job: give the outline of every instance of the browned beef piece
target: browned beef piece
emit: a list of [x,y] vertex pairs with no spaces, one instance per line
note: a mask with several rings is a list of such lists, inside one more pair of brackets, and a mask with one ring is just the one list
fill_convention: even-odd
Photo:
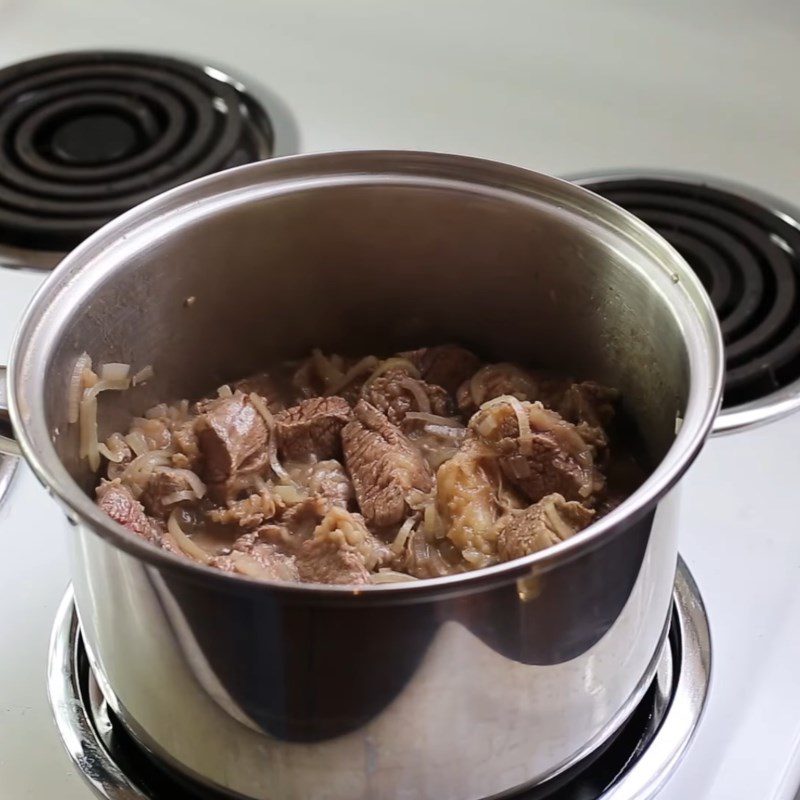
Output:
[[431,384],[423,380],[414,378],[401,368],[388,371],[374,380],[362,393],[364,399],[384,413],[393,424],[400,426],[408,411],[421,411],[441,416],[450,416],[453,412],[453,404],[446,390],[440,386]]
[[257,472],[264,468],[268,461],[267,444],[268,433],[264,420],[245,394],[237,392],[231,397],[212,400],[203,404],[201,414],[196,418],[195,427],[200,449],[204,457],[204,476],[207,483],[220,485],[235,476]]
[[158,544],[160,539],[160,531],[156,523],[148,517],[142,504],[134,498],[130,491],[118,479],[111,481],[102,481],[96,490],[98,506],[115,521],[127,528],[149,542]]
[[442,387],[451,394],[480,367],[480,359],[468,350],[457,345],[449,344],[404,352],[399,355],[406,358],[416,366],[425,381]]
[[302,544],[297,555],[297,564],[300,581],[312,583],[356,585],[369,583],[369,573],[359,555],[353,550],[339,548],[336,544],[329,541],[310,539]]
[[320,460],[335,458],[341,454],[341,431],[351,416],[350,405],[340,396],[310,398],[276,415],[275,419],[279,452],[284,459],[305,460],[313,456]]
[[[155,469],[151,475],[146,488],[141,497],[141,501],[150,516],[166,519],[177,503],[189,500],[195,503],[197,499],[186,476],[181,471],[171,468],[161,467]],[[176,497],[177,493],[191,492],[192,498]]]
[[276,503],[266,490],[260,493],[255,493],[241,500],[229,501],[225,508],[212,508],[207,515],[212,522],[229,525],[236,525],[246,528],[256,528],[275,516],[277,511]]
[[523,510],[510,512],[502,518],[498,524],[498,554],[505,560],[519,558],[547,548],[566,540],[585,527],[591,522],[595,512],[574,501],[567,502],[561,494],[550,494]]
[[212,566],[224,571],[233,572],[260,579],[274,581],[296,581],[300,580],[296,561],[294,557],[283,552],[275,545],[264,541],[256,534],[247,534],[237,539],[230,551],[215,557],[210,562]]
[[267,372],[260,372],[235,382],[231,386],[234,392],[239,391],[246,395],[256,393],[264,399],[269,410],[274,414],[283,410],[286,406],[284,398],[288,392],[285,386],[285,382],[278,379],[274,374]]
[[324,499],[332,506],[347,508],[353,497],[353,489],[352,484],[343,467],[338,461],[330,459],[318,462],[307,469],[308,474],[305,485],[310,493]]
[[429,492],[433,484],[432,475],[420,452],[397,427],[390,422],[384,414],[366,401],[360,400],[354,408],[354,418],[343,428],[342,435],[346,465],[351,476],[360,509],[369,524],[383,527],[400,523],[408,510],[407,496],[413,491]]
[[456,393],[457,404],[462,413],[470,415],[476,411],[481,404],[504,395],[511,395],[520,400],[533,402],[538,401],[549,408],[554,408],[560,400],[569,382],[545,372],[526,369],[510,363],[493,363],[485,366],[475,373],[471,378],[460,385]]
[[595,467],[593,448],[581,435],[576,427],[562,419],[557,413],[544,408],[541,403],[518,402],[523,414],[527,418],[531,433],[527,441],[523,441],[514,404],[510,401],[483,406],[470,420],[470,427],[477,433],[481,440],[497,453],[502,470],[509,480],[535,502],[552,493],[558,493],[569,499],[592,504],[603,491],[605,486],[604,475]]

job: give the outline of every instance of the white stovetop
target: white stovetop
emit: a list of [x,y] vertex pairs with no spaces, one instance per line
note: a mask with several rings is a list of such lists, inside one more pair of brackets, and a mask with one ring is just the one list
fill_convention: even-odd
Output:
[[[0,0],[0,66],[57,50],[88,48],[151,49],[212,62],[252,76],[282,98],[297,118],[303,150],[396,147],[452,151],[502,160],[556,174],[616,166],[647,166],[693,170],[741,180],[800,204],[800,174],[797,167],[800,118],[796,84],[800,63],[800,4],[789,0],[756,3],[739,0],[696,0],[545,3],[531,0],[456,0],[385,2],[307,0],[216,2],[209,0],[104,0]],[[800,592],[800,537],[793,500],[800,468],[800,416],[758,430],[710,442],[685,482],[681,551],[699,584],[710,613],[714,644],[714,679],[708,711],[689,753],[660,796],[665,800],[792,800],[800,783]],[[58,511],[24,467],[16,478],[11,501],[0,506],[0,798],[90,800],[90,794],[72,768],[55,733],[45,695],[46,650],[51,623],[68,578]],[[6,357],[15,320],[40,279],[37,274],[0,270],[0,363]]]

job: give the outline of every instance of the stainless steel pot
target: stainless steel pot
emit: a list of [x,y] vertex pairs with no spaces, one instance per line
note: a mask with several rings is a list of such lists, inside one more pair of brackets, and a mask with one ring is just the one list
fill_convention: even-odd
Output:
[[[250,165],[189,184],[142,205],[101,230],[64,260],[36,296],[19,331],[9,372],[12,422],[28,463],[67,511],[77,607],[92,666],[111,706],[144,746],[186,776],[246,798],[471,800],[493,796],[543,780],[579,759],[616,731],[649,683],[666,630],[677,557],[673,490],[709,434],[720,400],[723,357],[716,317],[699,282],[675,251],[644,224],[607,202],[566,182],[499,164],[443,154],[371,152],[303,156]],[[620,388],[657,466],[645,484],[626,502],[590,529],[546,552],[464,576],[356,589],[263,583],[206,569],[155,549],[111,521],[95,507],[89,494],[95,478],[77,457],[77,431],[66,423],[67,385],[77,355],[155,367],[156,378],[148,386],[101,396],[102,437],[157,401],[189,396],[319,344],[334,351],[371,352],[453,340],[474,346],[487,357],[531,363],[597,378]]]

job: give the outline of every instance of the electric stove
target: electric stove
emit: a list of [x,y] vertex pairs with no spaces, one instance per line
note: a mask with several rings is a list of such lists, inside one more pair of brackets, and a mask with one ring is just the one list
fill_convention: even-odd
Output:
[[[223,13],[192,5],[142,5],[135,14],[121,3],[60,5],[46,1],[0,8],[0,261],[0,363],[6,359],[17,318],[48,270],[91,231],[132,204],[201,174],[277,154],[348,147],[413,147],[464,152],[565,175],[631,210],[662,233],[684,256],[705,283],[722,323],[727,361],[723,437],[713,437],[682,483],[681,555],[670,638],[653,685],[620,733],[603,751],[525,798],[753,798],[793,800],[800,785],[800,689],[793,667],[800,655],[800,605],[795,588],[800,562],[793,492],[800,470],[800,416],[791,414],[800,396],[800,231],[794,146],[800,130],[800,112],[783,102],[799,59],[791,30],[800,20],[789,8],[781,25],[740,7],[726,25],[709,4],[691,9],[581,3],[577,25],[559,9],[481,8],[469,2],[449,10],[407,3],[402,13],[345,1],[334,7],[309,0],[289,8],[241,3]],[[0,783],[7,797],[189,798],[196,795],[141,753],[105,705],[88,669],[67,591],[68,575],[60,511],[25,466],[1,459],[0,539],[6,544],[0,574]],[[729,47],[746,40],[752,59],[735,58]],[[93,50],[46,56],[69,47]]]

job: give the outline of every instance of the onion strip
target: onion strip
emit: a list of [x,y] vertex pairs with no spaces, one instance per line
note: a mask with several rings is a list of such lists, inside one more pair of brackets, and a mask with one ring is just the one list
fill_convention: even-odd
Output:
[[395,538],[390,547],[395,554],[400,554],[403,550],[414,526],[418,520],[415,515],[410,515],[403,523],[399,529]]
[[156,467],[153,472],[168,472],[174,475],[182,477],[187,483],[197,499],[201,499],[205,496],[207,489],[206,485],[202,481],[197,474],[190,470],[176,467]]
[[274,418],[263,399],[257,393],[250,393],[249,397],[252,404],[264,420],[268,430],[268,441],[267,445],[269,464],[274,473],[283,481],[289,483],[294,483],[288,473],[280,463],[277,457],[277,445],[276,441],[277,435]]
[[379,377],[383,374],[393,369],[400,369],[404,371],[414,378],[419,379],[421,374],[418,369],[411,361],[406,358],[400,357],[392,357],[379,362],[376,367],[365,383],[362,391],[368,387]]
[[136,386],[144,383],[154,377],[154,371],[152,365],[147,365],[140,370],[135,374],[133,376],[131,380],[132,386]]
[[67,397],[68,397],[67,415],[68,423],[73,424],[77,423],[79,418],[79,406],[84,386],[84,374],[87,370],[91,370],[92,358],[85,352],[80,355],[76,361],[70,378]]
[[519,400],[512,395],[502,395],[481,405],[480,410],[483,411],[494,407],[500,405],[506,404],[510,405],[517,419],[519,433],[520,451],[523,455],[531,455],[533,450],[533,438],[528,415]]
[[431,407],[429,398],[420,384],[411,378],[404,378],[399,381],[399,386],[409,392],[414,398],[420,412],[427,413],[431,413]]
[[209,553],[202,548],[187,535],[181,528],[177,518],[178,511],[174,509],[169,518],[167,526],[170,534],[173,538],[176,544],[185,554],[198,561],[205,564],[209,564],[212,559]]
[[136,456],[140,456],[149,451],[149,447],[146,438],[140,430],[134,429],[124,437],[126,443],[134,453]]
[[379,360],[374,356],[366,356],[360,360],[344,373],[340,381],[329,387],[324,394],[327,396],[333,395],[348,385],[359,376],[373,369]]
[[407,412],[404,419],[411,420],[415,420],[421,422],[426,425],[433,425],[463,430],[464,426],[460,420],[450,417],[446,417],[425,412],[412,412]]
[[100,465],[100,453],[98,448],[97,431],[97,397],[92,395],[84,398],[80,403],[79,413],[80,427],[80,446],[79,453],[80,457],[88,459],[90,468],[93,472],[97,471]]
[[101,365],[100,374],[100,379],[104,381],[118,382],[128,380],[130,369],[130,364],[110,362]]

